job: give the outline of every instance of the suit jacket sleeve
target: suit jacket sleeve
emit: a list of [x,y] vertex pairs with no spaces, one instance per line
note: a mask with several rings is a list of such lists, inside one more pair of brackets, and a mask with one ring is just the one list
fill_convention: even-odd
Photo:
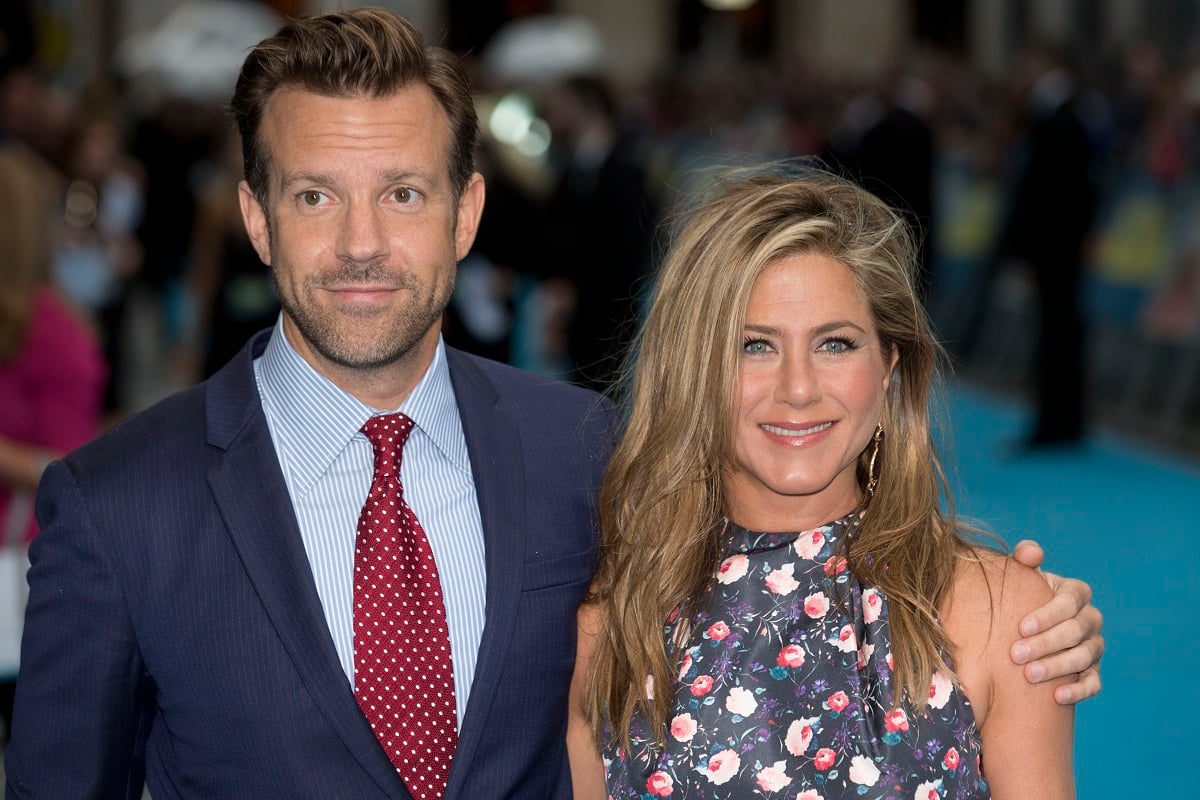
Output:
[[8,798],[126,797],[135,800],[142,796],[145,716],[143,667],[119,579],[88,512],[75,479],[63,461],[50,465],[39,491],[38,512],[44,528],[31,547],[30,591],[14,720],[14,737],[5,755]]

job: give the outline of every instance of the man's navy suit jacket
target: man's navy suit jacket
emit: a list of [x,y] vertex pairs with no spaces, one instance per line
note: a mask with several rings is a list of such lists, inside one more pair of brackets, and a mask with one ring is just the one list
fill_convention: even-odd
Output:
[[[43,530],[31,548],[30,593],[12,740],[6,756],[8,798],[140,798],[143,772],[153,798],[409,798],[405,788],[372,734],[337,658],[260,401],[250,362],[271,335],[264,331],[210,381],[169,398],[51,466],[39,491],[38,510]],[[446,798],[568,798],[571,790],[564,743],[568,688],[576,650],[575,612],[586,592],[596,556],[596,490],[618,429],[614,408],[591,392],[531,375],[450,349],[448,360],[476,483],[486,545],[486,623]]]

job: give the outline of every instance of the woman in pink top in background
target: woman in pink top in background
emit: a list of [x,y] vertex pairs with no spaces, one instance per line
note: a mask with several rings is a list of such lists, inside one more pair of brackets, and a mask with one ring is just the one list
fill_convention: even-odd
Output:
[[48,279],[50,221],[54,212],[49,198],[57,198],[56,175],[32,151],[16,142],[0,143],[0,196],[7,200],[4,214],[0,214],[0,527],[2,560],[0,564],[0,711],[5,721],[0,740],[7,739],[23,606],[23,551],[38,530],[33,513],[33,495],[47,462],[88,441],[99,432],[103,391],[108,372],[98,342],[88,323],[61,298]]
[[0,220],[0,284],[5,288],[0,298],[0,512],[6,543],[12,542],[17,529],[26,544],[37,531],[29,502],[46,462],[90,440],[99,431],[102,395],[108,371],[95,336],[86,320],[65,302],[48,281],[50,198],[55,196],[55,174],[23,146],[10,142],[0,146],[0,195],[11,200]]

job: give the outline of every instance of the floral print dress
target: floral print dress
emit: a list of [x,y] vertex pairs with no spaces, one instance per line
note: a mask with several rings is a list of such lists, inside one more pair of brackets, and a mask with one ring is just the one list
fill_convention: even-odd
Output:
[[[723,534],[725,555],[681,654],[671,653],[680,665],[665,751],[658,753],[646,722],[635,715],[630,752],[623,752],[609,735],[603,750],[609,796],[618,800],[666,798],[793,798],[797,800],[834,800],[840,798],[931,800],[990,797],[980,766],[980,738],[968,698],[941,673],[932,676],[928,716],[917,717],[906,704],[893,710],[892,661],[886,600],[878,590],[862,586],[847,570],[837,544],[857,515],[812,530],[787,534],[755,533],[728,523]],[[666,641],[674,643],[679,620],[674,614],[665,627]]]

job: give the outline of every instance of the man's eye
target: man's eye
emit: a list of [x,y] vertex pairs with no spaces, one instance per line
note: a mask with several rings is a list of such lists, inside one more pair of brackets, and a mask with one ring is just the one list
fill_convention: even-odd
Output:
[[312,206],[316,206],[320,205],[324,197],[323,193],[313,190],[302,192],[301,196],[301,200],[305,205]]
[[414,201],[417,196],[415,191],[407,187],[401,187],[394,190],[393,196],[395,200],[400,203],[409,203]]

